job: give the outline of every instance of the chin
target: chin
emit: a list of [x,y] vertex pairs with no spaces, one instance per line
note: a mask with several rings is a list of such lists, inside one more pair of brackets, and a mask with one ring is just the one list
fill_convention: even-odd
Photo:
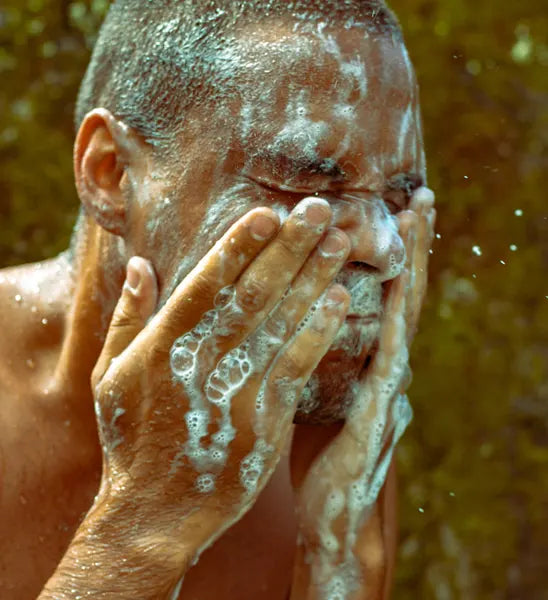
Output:
[[364,368],[365,360],[347,359],[325,355],[303,390],[294,419],[294,424],[321,425],[328,425],[340,422],[345,420],[347,411],[352,402],[359,377]]
[[332,346],[317,366],[302,392],[294,420],[295,424],[320,425],[328,425],[344,421],[348,410],[355,396],[358,381],[369,360],[369,354],[378,339],[379,327],[379,322],[375,321],[367,324],[355,324],[351,320],[343,325]]

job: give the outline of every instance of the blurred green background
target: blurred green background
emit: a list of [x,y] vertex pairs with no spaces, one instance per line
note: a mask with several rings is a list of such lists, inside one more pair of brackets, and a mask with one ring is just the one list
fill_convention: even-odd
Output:
[[[415,379],[410,395],[415,409],[415,419],[400,448],[401,541],[395,599],[548,600],[548,257],[548,6],[545,0],[497,3],[466,0],[396,0],[391,4],[400,17],[421,84],[431,186],[437,191],[439,221],[432,259],[430,292],[413,352]],[[78,206],[71,169],[72,119],[76,91],[86,65],[94,35],[108,6],[108,0],[1,0],[0,15],[0,266],[48,258],[66,247]]]

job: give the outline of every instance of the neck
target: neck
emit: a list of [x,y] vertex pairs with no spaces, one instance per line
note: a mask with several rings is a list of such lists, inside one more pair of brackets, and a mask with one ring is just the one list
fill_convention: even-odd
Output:
[[71,299],[66,311],[60,353],[54,378],[54,385],[61,386],[72,394],[89,390],[90,375],[101,351],[113,311],[120,294],[125,275],[125,262],[115,236],[98,227],[90,218],[82,215],[79,219],[71,245],[72,272],[70,285]]

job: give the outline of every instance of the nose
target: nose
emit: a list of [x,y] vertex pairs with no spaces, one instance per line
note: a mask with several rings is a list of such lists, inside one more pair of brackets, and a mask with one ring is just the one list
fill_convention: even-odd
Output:
[[381,282],[387,281],[394,278],[401,273],[405,262],[405,248],[398,229],[398,220],[387,208],[382,198],[370,196],[366,198],[357,197],[349,199],[337,198],[329,200],[333,213],[333,226],[342,230],[349,236],[351,243],[351,251],[348,258],[348,262],[359,262],[373,269]]

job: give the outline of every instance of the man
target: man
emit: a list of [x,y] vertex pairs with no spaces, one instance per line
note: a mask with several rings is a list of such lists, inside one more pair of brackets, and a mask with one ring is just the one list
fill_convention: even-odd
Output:
[[48,262],[5,270],[1,276],[2,359],[0,368],[2,475],[2,599],[18,599],[39,598],[331,599],[382,598],[388,595],[394,534],[393,483],[380,495],[395,444],[409,422],[407,348],[413,334],[425,285],[427,259],[434,219],[433,196],[423,185],[425,173],[416,83],[396,21],[383,4],[358,0],[218,2],[120,0],[112,6],[98,41],[78,101],[74,160],[76,184],[83,208],[69,251]]

